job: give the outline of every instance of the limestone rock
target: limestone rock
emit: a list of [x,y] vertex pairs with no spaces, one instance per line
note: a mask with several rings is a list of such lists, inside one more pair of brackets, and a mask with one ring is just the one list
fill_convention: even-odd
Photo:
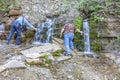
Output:
[[10,61],[4,65],[6,69],[7,68],[26,68],[26,66],[24,62],[15,60],[12,60]]

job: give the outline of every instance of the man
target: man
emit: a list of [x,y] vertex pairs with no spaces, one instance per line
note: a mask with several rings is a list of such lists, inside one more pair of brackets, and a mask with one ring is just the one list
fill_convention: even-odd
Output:
[[74,25],[72,20],[70,20],[61,30],[60,37],[62,37],[62,33],[64,32],[64,42],[66,50],[66,54],[64,55],[69,56],[70,55],[70,51],[73,50],[74,50],[74,46],[72,41],[74,37],[74,33],[75,29],[76,31],[81,33],[82,35],[82,31],[81,31],[78,29],[77,29],[75,25]]
[[17,33],[16,44],[16,45],[20,45],[21,31],[22,31],[21,26],[24,25],[25,25],[35,30],[38,30],[28,22],[25,17],[21,16],[17,16],[19,17],[16,17],[12,24],[11,28],[10,33],[8,36],[7,40],[7,44],[9,44],[10,41],[12,36],[14,33],[15,31]]

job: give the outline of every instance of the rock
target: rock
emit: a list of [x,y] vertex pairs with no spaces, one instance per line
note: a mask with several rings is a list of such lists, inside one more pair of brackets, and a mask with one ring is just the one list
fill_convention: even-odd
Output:
[[120,67],[120,58],[117,58],[115,61],[115,63],[119,65]]
[[16,68],[26,68],[26,64],[25,66],[24,62],[19,61],[15,60],[12,60],[10,61],[5,64],[1,66],[0,67],[0,72],[1,72],[7,69]]
[[41,58],[41,60],[38,58],[34,59],[26,59],[26,62],[29,64],[37,65],[38,64],[42,64],[43,62]]
[[22,15],[23,11],[22,13],[22,8],[20,7],[17,7],[10,9],[8,15],[11,16],[15,16]]
[[5,66],[3,65],[1,66],[0,67],[0,73],[5,70],[6,70]]
[[59,56],[61,57],[56,57],[56,61],[58,61],[58,62],[67,60],[71,58],[71,56]]
[[49,53],[51,53],[61,49],[58,45],[54,44],[46,44],[42,46],[36,46],[29,49],[27,49],[20,52],[26,57],[29,58],[35,58],[33,59],[41,57]]
[[44,68],[32,67],[34,68],[28,67],[26,71],[25,72],[24,76],[24,80],[54,80],[52,75],[49,69]]
[[11,68],[26,68],[27,67],[24,62],[15,60],[12,60],[10,61],[4,65],[6,69]]
[[52,61],[55,61],[54,57],[49,53],[46,55],[48,55],[48,59]]
[[[30,21],[31,22],[34,24],[34,23],[38,23],[43,21],[47,18],[45,17],[50,17],[59,16],[57,15],[61,16],[66,15],[63,17],[66,21],[66,18],[68,21],[68,18],[72,18],[79,15],[79,11],[74,9],[74,11],[72,7],[76,5],[77,1],[78,0],[71,1],[71,5],[70,3],[69,6],[70,10],[67,9],[66,6],[65,2],[62,0],[49,0],[51,1],[46,0],[42,1],[34,0],[30,1],[26,0],[22,1],[22,2],[19,0],[17,0],[21,2],[21,7],[22,6],[25,17],[27,17]],[[65,12],[66,10],[66,14],[64,14]],[[42,5],[43,4],[45,5]],[[68,11],[70,12],[67,12]]]
[[19,56],[14,56],[9,59],[10,60],[14,60],[21,61],[25,61],[25,56],[21,55],[17,55]]
[[26,53],[22,55],[26,56],[24,57],[35,59],[40,57],[42,55],[38,53]]

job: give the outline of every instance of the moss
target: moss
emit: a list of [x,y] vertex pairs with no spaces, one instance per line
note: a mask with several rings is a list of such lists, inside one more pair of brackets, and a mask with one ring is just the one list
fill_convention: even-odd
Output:
[[35,63],[34,61],[30,62],[27,62],[25,59],[25,63],[31,66],[35,65],[38,66],[42,66],[44,64],[40,63]]
[[28,31],[25,33],[25,37],[28,38],[34,38],[35,31]]
[[91,45],[92,49],[97,52],[103,50],[104,48],[104,47],[101,40],[97,39],[99,40],[95,40]]
[[96,39],[98,35],[98,34],[97,30],[93,29],[95,30],[91,30],[90,33],[90,39]]
[[54,56],[59,56],[64,52],[62,50],[58,50],[54,52],[51,54]]
[[45,65],[46,63],[49,64],[53,62],[49,59],[49,55],[46,54],[43,56]]

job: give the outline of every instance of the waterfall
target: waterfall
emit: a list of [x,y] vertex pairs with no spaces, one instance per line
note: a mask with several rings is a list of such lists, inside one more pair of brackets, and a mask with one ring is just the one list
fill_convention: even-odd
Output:
[[[4,24],[0,24],[0,37],[1,37],[3,32],[5,32],[5,29]],[[2,46],[1,43],[0,46]]]
[[89,32],[90,28],[89,30],[89,24],[86,18],[83,22],[83,26],[84,34],[84,53],[86,56],[90,56],[94,57],[94,53],[92,51],[91,53],[90,44],[90,30]]
[[53,28],[53,24],[55,23],[55,19],[51,19],[47,18],[45,22],[40,24],[38,24],[37,31],[36,31],[34,40],[33,44],[38,45],[43,45],[45,43],[51,43],[52,42]]

